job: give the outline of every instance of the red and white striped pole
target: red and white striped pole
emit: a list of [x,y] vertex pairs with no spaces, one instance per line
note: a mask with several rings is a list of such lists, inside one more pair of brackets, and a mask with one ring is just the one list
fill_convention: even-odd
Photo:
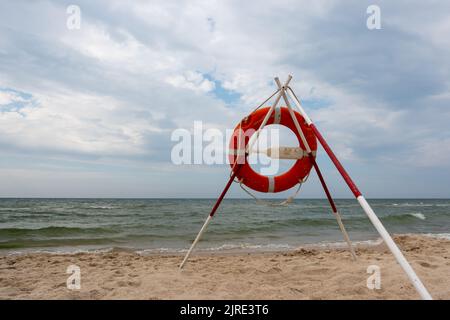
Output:
[[[184,258],[179,267],[181,270],[187,261],[193,250],[208,226],[214,215],[235,178],[238,172],[243,167],[238,163],[236,163],[236,167],[233,171],[226,185],[207,218]],[[255,133],[256,139],[249,141],[246,147],[247,151],[251,149],[253,144],[255,143],[259,136],[260,132],[264,127],[269,119],[271,114],[276,107],[280,100],[283,94],[292,78],[292,76],[289,76],[283,87],[266,100],[264,103],[268,100],[274,95],[278,92],[279,93],[272,107],[270,108],[257,132]]]
[[427,300],[432,300],[431,296],[415,272],[389,234],[353,181],[318,130],[301,105],[299,100],[291,88],[289,86],[287,92],[292,99],[307,123],[311,128],[324,149],[339,172],[358,201],[368,217],[404,271],[407,275],[422,299]]
[[[307,152],[309,158],[315,169],[323,188],[331,207],[333,214],[337,221],[348,247],[353,259],[356,260],[357,258],[354,249],[347,232],[343,223],[339,212],[338,211],[321,172],[306,138],[296,117],[289,101],[284,90],[282,92],[283,98],[290,113],[292,119],[299,135],[304,145]],[[281,84],[278,77],[276,77],[275,81],[280,91],[281,89]],[[293,76],[288,76],[290,80]]]
[[217,200],[210,213],[204,223],[198,234],[192,244],[188,251],[179,267],[181,269],[183,268],[190,255],[206,229],[214,215],[222,201],[231,185],[237,174],[240,171],[241,167],[238,163],[235,171],[233,172],[228,181],[221,194]]

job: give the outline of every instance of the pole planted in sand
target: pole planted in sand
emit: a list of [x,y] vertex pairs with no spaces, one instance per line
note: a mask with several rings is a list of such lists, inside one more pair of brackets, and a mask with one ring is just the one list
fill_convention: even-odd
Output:
[[[317,173],[322,186],[332,209],[332,212],[336,219],[340,229],[346,242],[353,259],[356,260],[356,255],[348,234],[343,223],[340,215],[338,211],[321,172],[315,160],[315,155],[311,149],[304,133],[294,113],[294,111],[287,97],[286,93],[287,89],[281,92],[292,119],[306,150],[305,151]],[[281,90],[281,84],[278,78],[276,76],[275,81],[279,89]],[[291,76],[288,78],[292,78]]]
[[358,201],[368,217],[402,268],[423,300],[432,300],[431,296],[413,269],[404,256],[387,231],[351,178],[333,152],[328,144],[303,108],[299,100],[291,88],[289,86],[287,92],[292,99],[308,125],[310,126],[314,133],[331,160]]
[[181,269],[183,268],[193,250],[198,242],[205,231],[210,222],[222,201],[225,195],[229,189],[232,183],[235,178],[241,167],[242,166],[238,164],[236,169],[230,177],[229,180],[226,185],[211,211],[206,220],[195,239],[179,267]]

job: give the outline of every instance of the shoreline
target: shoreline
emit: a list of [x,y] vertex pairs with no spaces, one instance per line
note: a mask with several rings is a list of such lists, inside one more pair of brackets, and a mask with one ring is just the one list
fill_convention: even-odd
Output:
[[[148,256],[169,255],[180,256],[184,256],[188,250],[189,244],[184,248],[139,248],[114,246],[95,248],[88,248],[80,246],[75,246],[40,248],[4,249],[0,249],[0,257],[11,256],[17,256],[35,254],[64,255],[73,255],[82,253],[91,254],[99,254],[115,252],[125,252]],[[290,252],[302,249],[313,249],[322,250],[347,249],[347,244],[343,241],[325,241],[300,244],[295,245],[291,244],[270,244],[266,245],[248,244],[244,245],[238,244],[234,245],[230,244],[226,244],[216,247],[201,248],[201,247],[196,248],[195,253],[200,255],[219,254],[228,254],[279,253]],[[435,239],[443,239],[450,240],[450,233],[404,233],[400,234],[393,234],[394,237],[405,236],[412,236],[427,237]],[[379,237],[369,239],[352,241],[354,248],[365,248],[379,245],[384,241]]]
[[[0,299],[216,299],[419,299],[418,295],[402,270],[384,244],[357,246],[357,261],[352,261],[347,248],[314,247],[300,247],[294,250],[273,252],[231,253],[194,253],[182,272],[178,268],[182,254],[158,254],[146,255],[120,250],[101,253],[89,253],[57,254],[35,253],[20,255],[0,256]],[[450,240],[418,235],[397,235],[393,238],[435,299],[450,299]],[[65,284],[69,276],[66,272],[69,265],[79,265],[81,274],[81,290],[69,290]],[[366,285],[368,276],[367,267],[371,265],[379,265],[381,272],[381,290],[369,290]]]

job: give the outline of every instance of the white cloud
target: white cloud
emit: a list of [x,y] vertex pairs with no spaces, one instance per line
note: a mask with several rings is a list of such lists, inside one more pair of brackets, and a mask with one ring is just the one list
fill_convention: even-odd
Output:
[[450,153],[447,151],[450,150],[450,138],[436,138],[434,139],[424,139],[419,141],[415,143],[411,149],[407,154],[404,162],[413,167],[426,167],[430,168],[437,167],[448,167],[450,160]]
[[177,88],[181,88],[190,89],[196,91],[204,92],[204,93],[212,91],[215,87],[215,83],[205,78],[201,73],[197,72],[188,71],[182,75],[178,75],[168,76],[165,78],[165,82]]
[[6,145],[12,144],[22,149],[43,150],[50,152],[81,153],[96,155],[106,155],[125,153],[131,156],[144,152],[142,148],[141,133],[153,130],[151,123],[134,121],[133,126],[129,128],[125,120],[114,116],[115,110],[120,107],[115,100],[108,97],[100,97],[85,95],[70,91],[57,94],[36,95],[35,98],[39,101],[37,105],[29,104],[21,108],[19,112],[5,112],[0,115],[0,125],[2,134],[0,140]]

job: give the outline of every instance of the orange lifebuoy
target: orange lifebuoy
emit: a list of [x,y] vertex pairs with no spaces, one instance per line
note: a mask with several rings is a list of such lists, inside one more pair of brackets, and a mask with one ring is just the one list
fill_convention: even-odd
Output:
[[[238,180],[251,189],[261,192],[280,192],[292,188],[306,177],[312,168],[312,164],[308,156],[303,157],[297,160],[293,166],[286,172],[277,176],[264,176],[254,171],[248,162],[247,155],[245,150],[250,138],[259,128],[269,110],[269,106],[257,110],[241,121],[234,130],[230,143],[230,149],[229,158],[232,169],[236,174]],[[305,147],[296,128],[288,108],[285,107],[275,108],[266,125],[277,124],[287,127],[296,135],[299,143],[299,147],[305,150]],[[296,117],[311,150],[315,154],[317,147],[317,142],[313,131],[303,118],[300,113],[293,111]]]

